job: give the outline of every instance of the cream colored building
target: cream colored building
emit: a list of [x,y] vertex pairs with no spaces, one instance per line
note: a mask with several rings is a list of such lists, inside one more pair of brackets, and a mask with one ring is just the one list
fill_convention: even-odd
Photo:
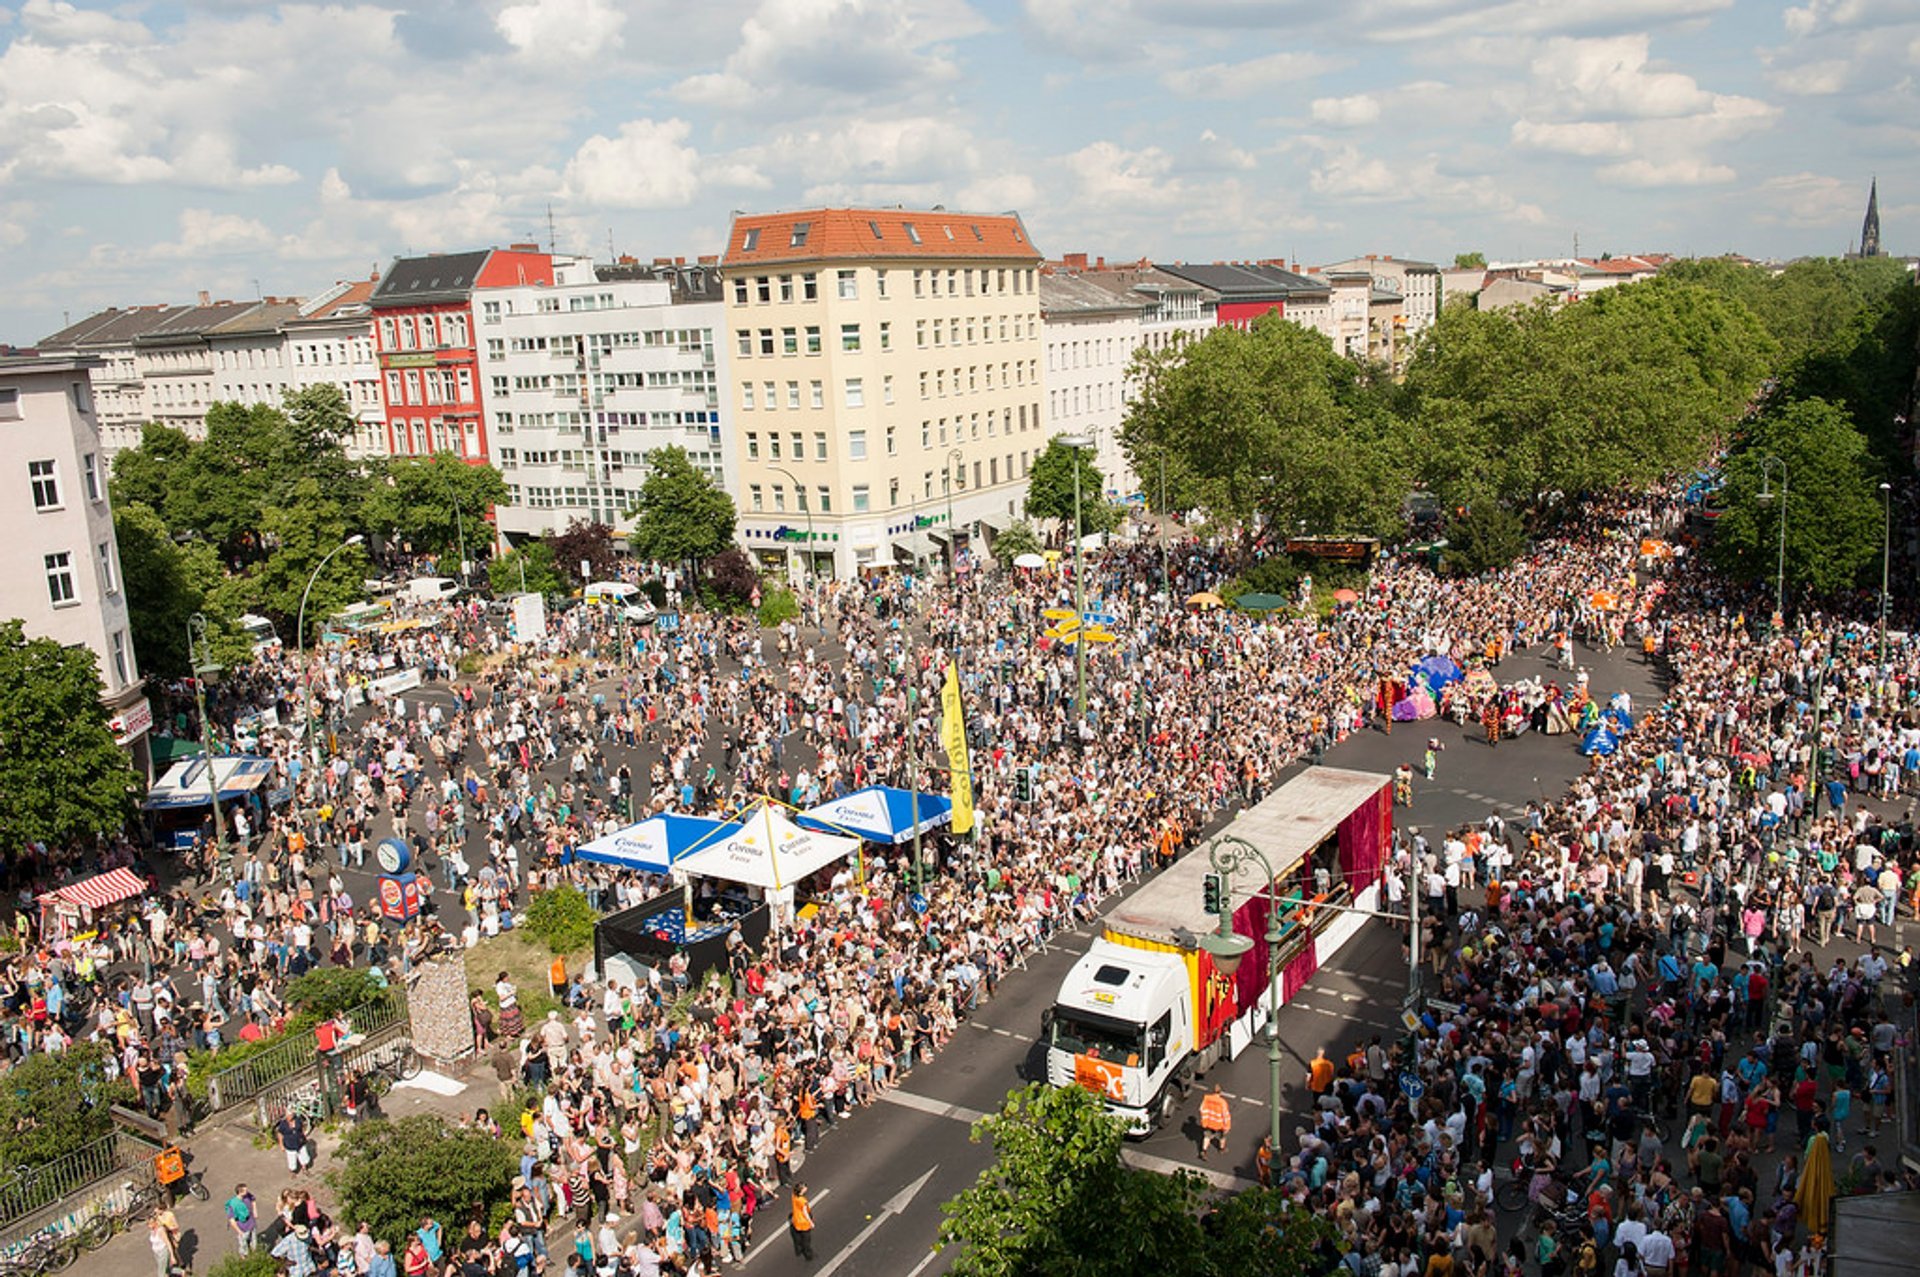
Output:
[[89,357],[0,358],[0,474],[6,475],[6,500],[0,500],[0,532],[9,548],[0,582],[0,616],[22,619],[26,634],[89,650],[95,655],[103,685],[103,712],[120,743],[133,751],[137,765],[146,770],[145,738],[152,721],[133,647],[107,487],[107,464],[95,411],[91,376],[102,369],[102,361]]
[[1120,430],[1131,395],[1129,371],[1136,350],[1142,345],[1144,301],[1072,274],[1048,272],[1040,276],[1040,296],[1045,354],[1043,376],[1048,434],[1077,434],[1093,440],[1093,462],[1102,474],[1106,498],[1119,501],[1138,487],[1120,445]]
[[761,562],[841,575],[960,556],[973,559],[1022,509],[1027,472],[1046,443],[1037,252],[1018,216],[893,209],[804,209],[735,217],[722,263],[730,376],[725,391],[738,480],[739,538]]

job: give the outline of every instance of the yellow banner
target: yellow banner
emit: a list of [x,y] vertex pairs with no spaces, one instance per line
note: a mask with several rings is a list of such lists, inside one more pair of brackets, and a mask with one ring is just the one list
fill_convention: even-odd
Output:
[[972,831],[974,820],[974,805],[970,772],[970,761],[965,728],[963,707],[956,666],[950,662],[947,669],[942,694],[942,741],[950,767],[952,811],[951,831],[957,835]]

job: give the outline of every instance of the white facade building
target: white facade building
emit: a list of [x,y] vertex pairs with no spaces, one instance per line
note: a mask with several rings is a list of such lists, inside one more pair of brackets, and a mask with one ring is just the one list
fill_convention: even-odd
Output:
[[1094,464],[1102,473],[1108,499],[1120,499],[1138,487],[1120,447],[1119,431],[1130,397],[1129,367],[1143,339],[1142,316],[1148,304],[1138,296],[1114,291],[1076,275],[1045,272],[1039,278],[1039,300],[1045,356],[1042,376],[1045,389],[1046,429],[1049,435],[1068,433],[1088,436],[1094,443]]
[[598,268],[586,257],[554,257],[554,284],[483,289],[488,315],[479,349],[484,413],[495,460],[509,488],[508,502],[495,508],[498,528],[510,541],[557,533],[576,520],[600,521],[626,532],[646,474],[645,453],[669,445],[683,447],[692,462],[737,498],[720,404],[726,354],[720,343],[724,313],[718,274],[708,266],[619,264]]
[[6,599],[4,615],[21,619],[28,636],[50,638],[68,647],[85,647],[95,655],[103,684],[103,712],[121,744],[133,749],[137,766],[146,771],[145,736],[152,721],[130,634],[128,611],[107,491],[107,463],[95,415],[91,376],[101,369],[93,358],[0,358],[0,475],[6,475],[7,498],[0,501],[0,528],[10,552],[0,559],[0,595]]
[[282,324],[288,349],[289,389],[299,389],[322,384],[339,385],[356,420],[355,436],[346,442],[348,454],[357,458],[387,455],[387,438],[378,364],[375,355],[372,318],[368,301],[378,281],[377,276],[367,280],[337,283],[300,306],[297,314]]
[[1316,269],[1323,274],[1362,270],[1370,275],[1376,288],[1382,291],[1398,294],[1401,299],[1405,336],[1416,339],[1436,321],[1443,299],[1442,273],[1437,264],[1383,255],[1365,255],[1327,264]]

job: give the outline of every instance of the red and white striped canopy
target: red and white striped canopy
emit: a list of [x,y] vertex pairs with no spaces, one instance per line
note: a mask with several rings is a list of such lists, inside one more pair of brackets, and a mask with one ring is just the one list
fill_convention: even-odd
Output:
[[121,867],[59,888],[42,896],[42,903],[49,903],[55,899],[67,901],[91,909],[98,909],[143,893],[146,889],[146,882],[129,868]]

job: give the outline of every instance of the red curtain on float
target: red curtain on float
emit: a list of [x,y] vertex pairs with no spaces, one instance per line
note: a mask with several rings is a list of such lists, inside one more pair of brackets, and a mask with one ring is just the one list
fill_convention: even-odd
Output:
[[1338,827],[1338,860],[1343,878],[1354,896],[1378,882],[1391,847],[1393,810],[1390,784],[1383,787],[1351,813]]

